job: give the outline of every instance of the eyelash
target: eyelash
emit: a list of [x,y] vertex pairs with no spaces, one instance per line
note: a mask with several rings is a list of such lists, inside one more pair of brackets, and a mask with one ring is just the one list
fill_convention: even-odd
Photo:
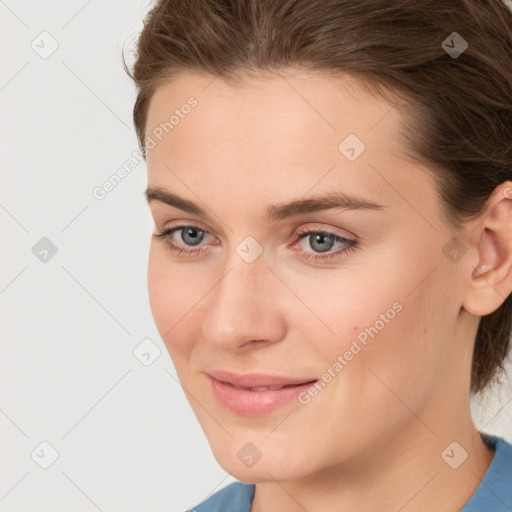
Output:
[[[304,229],[298,231],[296,235],[300,235],[298,241],[312,234],[320,234],[329,236],[336,242],[341,242],[346,245],[332,252],[328,252],[323,255],[320,253],[310,253],[306,251],[302,251],[304,259],[318,261],[329,261],[342,255],[348,253],[356,248],[358,244],[357,240],[348,239],[327,231],[319,230]],[[211,236],[213,236],[210,232],[195,225],[184,225],[165,230],[153,235],[154,237],[163,239],[170,251],[175,253],[184,257],[189,257],[192,255],[199,255],[205,252],[207,248],[193,249],[185,249],[178,246],[170,240],[172,234],[177,231],[187,228],[192,228],[196,230],[201,231]]]

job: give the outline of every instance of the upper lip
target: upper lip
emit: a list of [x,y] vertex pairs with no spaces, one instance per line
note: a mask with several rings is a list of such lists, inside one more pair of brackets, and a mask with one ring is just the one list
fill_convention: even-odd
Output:
[[211,377],[219,381],[231,384],[238,387],[255,387],[278,386],[297,385],[316,381],[318,379],[314,377],[290,377],[274,375],[270,375],[253,373],[241,375],[225,370],[212,370],[205,372]]

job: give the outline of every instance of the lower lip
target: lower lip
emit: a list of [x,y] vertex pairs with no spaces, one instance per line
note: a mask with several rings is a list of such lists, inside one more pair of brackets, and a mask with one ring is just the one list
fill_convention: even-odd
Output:
[[233,386],[210,377],[213,394],[220,404],[230,411],[240,415],[253,416],[268,414],[297,398],[300,393],[308,390],[315,382],[286,387],[278,390],[258,391],[239,389]]

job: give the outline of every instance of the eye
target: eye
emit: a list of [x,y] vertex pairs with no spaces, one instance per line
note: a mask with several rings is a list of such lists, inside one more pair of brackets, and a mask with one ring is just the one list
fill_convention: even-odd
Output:
[[180,226],[170,229],[164,230],[152,236],[163,239],[168,248],[173,252],[177,253],[178,255],[183,254],[191,255],[192,254],[200,254],[206,251],[207,249],[202,247],[198,249],[189,249],[183,248],[173,242],[172,238],[175,232],[182,231],[180,237],[185,244],[190,244],[191,246],[198,245],[204,238],[206,233],[207,235],[214,236],[208,231],[193,225],[189,225],[185,226]]
[[[296,243],[297,244],[306,238],[309,246],[313,248],[313,252],[305,250],[300,250],[300,256],[308,260],[321,261],[327,261],[340,257],[344,254],[354,249],[358,244],[357,240],[349,239],[328,231],[303,228],[297,232],[299,239]],[[204,240],[206,235],[213,237],[210,232],[195,225],[184,225],[164,230],[152,236],[163,239],[170,251],[184,257],[194,256],[202,254],[208,250],[207,247],[198,245]],[[181,232],[180,236],[182,243],[189,247],[200,246],[196,249],[184,248],[174,242],[173,238],[175,234]],[[342,244],[334,251],[331,250],[335,243]]]
[[[304,228],[298,232],[299,238],[298,243],[305,239],[307,240],[309,246],[313,248],[316,252],[302,251],[302,257],[315,261],[328,261],[340,257],[344,254],[354,249],[357,245],[357,240],[349,239],[328,231],[320,230],[316,230]],[[336,242],[342,245],[334,251],[331,251],[332,247]]]

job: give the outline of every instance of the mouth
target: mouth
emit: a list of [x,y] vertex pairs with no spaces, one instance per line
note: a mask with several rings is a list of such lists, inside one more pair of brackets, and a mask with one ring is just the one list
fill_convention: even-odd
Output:
[[317,380],[308,381],[303,383],[295,384],[282,385],[264,386],[247,387],[241,386],[236,386],[231,383],[227,382],[219,381],[236,389],[259,392],[264,391],[275,391],[287,388],[300,386],[308,384],[311,385]]
[[209,376],[219,381],[237,388],[244,389],[267,391],[265,390],[278,390],[287,387],[306,384],[319,380],[315,377],[290,377],[277,375],[261,374],[254,373],[248,374],[238,374],[225,370],[212,370],[207,372]]
[[211,391],[215,400],[224,408],[235,414],[246,416],[254,416],[270,414],[278,409],[290,404],[301,392],[305,392],[319,380],[315,378],[299,378],[256,374],[240,375],[227,372],[213,371],[207,374],[209,378]]

